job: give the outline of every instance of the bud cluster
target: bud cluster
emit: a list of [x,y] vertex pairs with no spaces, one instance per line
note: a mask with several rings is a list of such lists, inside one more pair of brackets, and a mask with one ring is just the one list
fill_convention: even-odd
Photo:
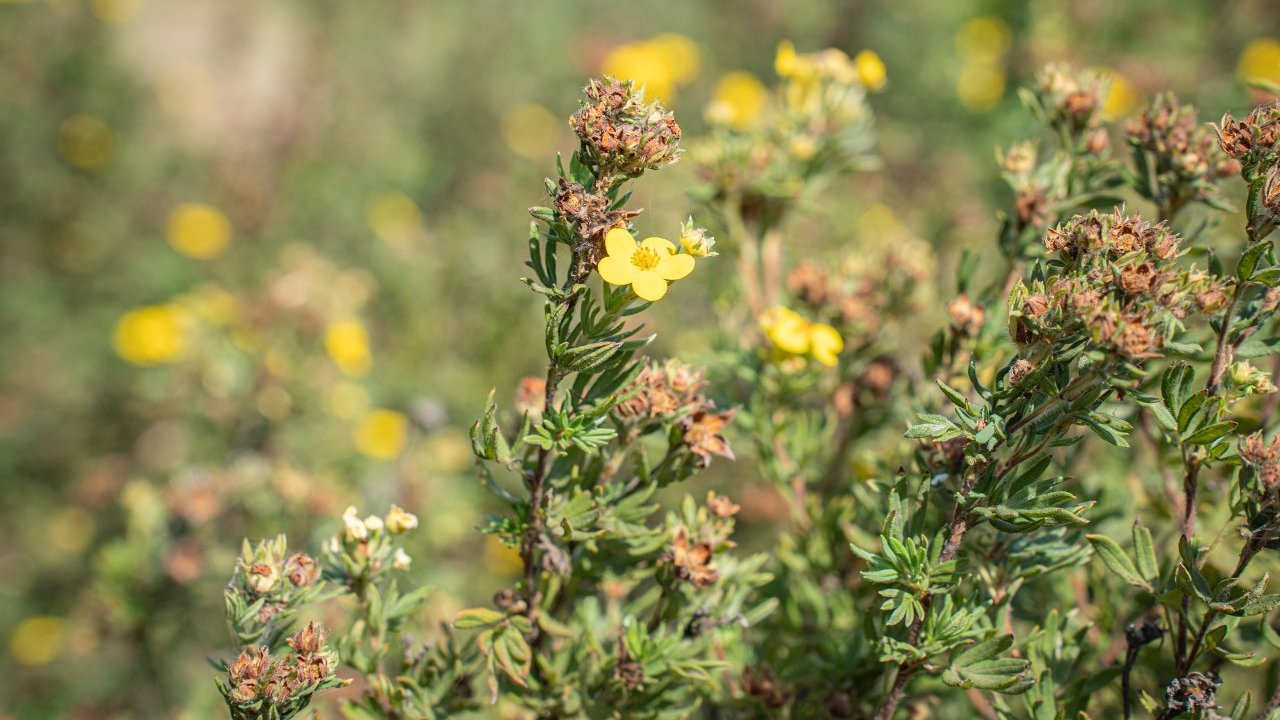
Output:
[[1020,283],[1010,297],[1010,332],[1020,345],[1052,344],[1080,331],[1088,334],[1095,345],[1112,349],[1129,358],[1155,357],[1189,313],[1217,311],[1228,301],[1223,285],[1204,271],[1183,269],[1175,261],[1179,254],[1179,238],[1163,224],[1148,223],[1137,216],[1124,216],[1118,208],[1111,215],[1093,211],[1048,231],[1044,243],[1055,258],[1045,265],[1045,278],[1035,280],[1030,288]]
[[324,592],[320,569],[315,560],[305,553],[289,553],[284,535],[273,540],[261,542],[255,546],[245,542],[233,576],[226,590],[228,618],[242,644],[271,643],[286,631],[295,613],[301,606],[312,602]]
[[334,674],[338,661],[336,653],[326,650],[324,645],[325,631],[313,622],[286,641],[292,651],[281,657],[272,655],[266,646],[246,650],[226,669],[226,682],[219,681],[218,686],[226,701],[233,720],[268,718],[288,719],[295,716],[307,707],[314,695],[319,691],[348,684],[350,680],[339,680]]
[[1046,121],[1054,128],[1065,131],[1073,137],[1099,129],[1101,111],[1109,89],[1109,83],[1103,75],[1089,71],[1078,73],[1063,65],[1048,65],[1038,73],[1034,93]]
[[644,103],[643,90],[637,90],[632,82],[607,77],[590,80],[584,91],[585,99],[580,108],[570,119],[570,125],[581,141],[583,160],[595,170],[597,179],[608,176],[635,177],[648,170],[654,170],[677,161],[681,152],[678,147],[682,131],[672,115],[660,102]]
[[394,546],[391,538],[418,527],[418,517],[393,504],[385,516],[371,515],[361,520],[354,506],[347,508],[342,517],[343,531],[330,538],[326,545],[324,557],[327,575],[344,579],[348,586],[359,587],[367,583],[370,577],[388,568],[401,571],[409,569],[412,560],[402,547]]
[[1280,102],[1258,106],[1243,119],[1237,120],[1229,113],[1223,114],[1221,122],[1214,126],[1220,147],[1223,152],[1240,164],[1242,174],[1248,182],[1275,164],[1277,152],[1280,148]]
[[1127,125],[1126,131],[1129,143],[1137,155],[1139,172],[1144,174],[1145,185],[1138,188],[1161,206],[1168,217],[1190,202],[1211,200],[1216,181],[1240,172],[1240,162],[1223,153],[1209,128],[1199,122],[1195,106],[1180,104],[1173,95],[1165,93],[1157,96],[1149,107]]

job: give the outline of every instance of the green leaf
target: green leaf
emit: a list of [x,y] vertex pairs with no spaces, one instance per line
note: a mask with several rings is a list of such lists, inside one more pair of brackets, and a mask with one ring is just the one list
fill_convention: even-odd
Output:
[[456,614],[451,625],[456,629],[472,629],[492,626],[501,622],[506,618],[503,614],[491,609],[481,608],[465,609]]
[[1236,428],[1237,424],[1235,421],[1223,421],[1205,427],[1192,434],[1183,441],[1187,444],[1196,445],[1208,445],[1231,432]]
[[1105,535],[1089,534],[1086,538],[1109,570],[1130,584],[1154,593],[1154,589],[1140,573],[1133,562],[1115,541]]
[[1152,534],[1149,529],[1135,522],[1132,529],[1137,569],[1144,578],[1153,583],[1158,579],[1159,567],[1154,548]]
[[1250,278],[1251,281],[1260,283],[1272,288],[1276,287],[1280,282],[1280,267],[1274,267],[1259,271]]
[[1251,278],[1263,253],[1270,248],[1270,243],[1264,242],[1259,242],[1248,248],[1242,256],[1237,267],[1236,275],[1239,280],[1247,280]]

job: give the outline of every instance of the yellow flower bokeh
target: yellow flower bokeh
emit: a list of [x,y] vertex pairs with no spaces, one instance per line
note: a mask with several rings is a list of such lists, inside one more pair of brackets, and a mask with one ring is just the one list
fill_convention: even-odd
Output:
[[231,242],[231,226],[226,216],[216,208],[202,203],[182,203],[171,212],[167,225],[167,235],[169,243],[173,248],[182,254],[197,260],[207,260],[215,258],[223,253]]
[[862,50],[854,57],[853,62],[860,81],[868,90],[877,91],[883,88],[887,81],[887,71],[883,61],[878,54],[871,50]]
[[958,32],[956,38],[956,48],[964,60],[970,63],[979,63],[990,64],[998,62],[1008,54],[1012,47],[1012,32],[1009,26],[1003,19],[992,16],[981,16],[968,21]]
[[835,328],[827,324],[810,322],[794,311],[782,306],[777,306],[766,312],[759,320],[761,329],[772,346],[784,354],[796,356],[809,356],[825,366],[835,366],[843,349],[843,338]]
[[390,192],[379,196],[370,203],[366,215],[367,224],[377,237],[388,244],[397,247],[405,247],[420,239],[424,233],[424,219],[421,210],[408,196],[398,192]]
[[329,325],[326,330],[324,342],[327,354],[343,373],[349,376],[361,376],[368,372],[372,362],[368,335],[364,327],[359,321],[353,319],[335,322]]
[[646,97],[672,103],[677,89],[695,80],[700,70],[700,50],[692,40],[682,35],[668,33],[657,36],[649,40],[623,44],[614,49],[605,59],[602,66],[603,73],[624,80],[631,80],[644,88]]
[[1100,113],[1106,120],[1113,121],[1122,119],[1132,114],[1140,104],[1139,94],[1132,84],[1123,76],[1117,72],[1106,68],[1099,68],[1098,73],[1109,80],[1109,88]]
[[963,67],[957,79],[957,94],[963,106],[968,110],[975,113],[984,113],[993,110],[1004,96],[1006,84],[1006,74],[1003,68],[994,65],[982,64],[969,64]]
[[164,304],[139,308],[125,313],[117,322],[114,333],[114,347],[118,355],[126,361],[139,366],[148,366],[176,362],[185,356],[187,349],[187,330],[191,320],[185,309],[173,304]]
[[1280,40],[1265,37],[1256,39],[1249,43],[1241,54],[1237,66],[1237,75],[1242,81],[1249,82],[1259,81],[1276,85],[1280,85]]
[[524,103],[511,106],[504,114],[501,126],[502,137],[510,149],[527,159],[544,159],[554,151],[557,139],[557,133],[563,125],[547,108],[536,104]]
[[768,91],[760,80],[752,73],[740,71],[725,74],[718,83],[712,100],[709,104],[705,113],[708,121],[714,124],[722,124],[739,131],[747,130],[755,125],[760,117],[768,101]]
[[17,625],[10,638],[10,653],[14,660],[21,665],[34,666],[47,664],[56,659],[61,652],[66,636],[65,619],[49,616],[38,616],[24,620]]
[[397,457],[403,450],[407,439],[408,419],[403,413],[390,410],[380,409],[369,413],[356,429],[354,439],[357,450],[368,457],[380,460],[388,460]]
[[58,132],[58,140],[59,150],[67,161],[76,167],[83,169],[91,169],[103,166],[110,159],[115,143],[114,134],[109,126],[98,118],[85,114],[77,114],[64,121],[60,126]]

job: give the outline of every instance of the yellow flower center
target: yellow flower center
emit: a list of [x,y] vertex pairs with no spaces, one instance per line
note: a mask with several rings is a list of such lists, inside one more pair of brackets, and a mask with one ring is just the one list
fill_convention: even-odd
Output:
[[660,255],[653,249],[644,247],[640,247],[631,256],[630,261],[634,266],[642,270],[652,270],[656,268],[660,261]]

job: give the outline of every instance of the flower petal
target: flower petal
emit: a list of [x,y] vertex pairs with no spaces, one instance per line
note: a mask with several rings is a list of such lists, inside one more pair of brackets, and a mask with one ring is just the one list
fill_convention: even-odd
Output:
[[641,246],[658,252],[660,256],[663,256],[675,253],[677,249],[674,243],[664,238],[653,236],[645,238],[641,243]]
[[656,271],[663,279],[670,281],[682,279],[687,276],[693,271],[695,264],[693,256],[686,254],[675,254],[673,255],[661,255]]
[[624,260],[628,260],[638,247],[634,236],[623,228],[613,228],[605,235],[605,246],[608,255]]
[[810,347],[812,356],[819,362],[828,366],[835,366],[838,361],[838,356],[843,349],[843,339],[835,328],[825,324],[815,323],[810,328]]
[[647,301],[657,301],[665,295],[667,290],[667,281],[661,278],[655,271],[639,271],[632,282],[632,288],[636,295]]
[[635,279],[638,273],[638,268],[632,264],[627,256],[619,257],[611,255],[600,260],[597,269],[601,277],[607,282],[614,285],[623,286],[631,284]]

